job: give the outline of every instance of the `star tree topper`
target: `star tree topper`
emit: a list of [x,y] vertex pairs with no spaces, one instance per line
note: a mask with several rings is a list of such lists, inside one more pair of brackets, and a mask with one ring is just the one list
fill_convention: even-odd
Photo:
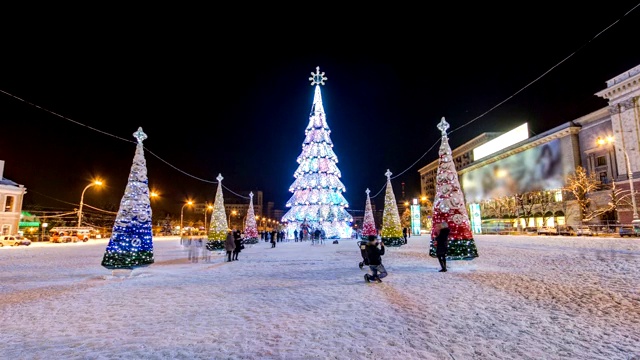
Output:
[[221,182],[223,179],[222,175],[221,174],[220,172],[219,175],[215,178],[219,181],[217,182]]
[[446,132],[450,126],[446,121],[444,117],[442,117],[440,122],[437,126],[437,127],[441,132],[442,136],[446,136],[447,134]]
[[392,174],[388,168],[385,174],[385,175],[390,182],[390,177]]
[[317,66],[316,69],[316,73],[312,72],[311,73],[312,76],[308,79],[311,81],[311,85],[317,85],[317,84],[321,85],[325,85],[324,81],[329,79],[325,76],[325,72],[320,73],[319,68],[321,67]]
[[137,140],[139,144],[143,144],[142,143],[147,137],[147,136],[143,131],[141,127],[139,127],[137,131],[133,133],[133,135]]

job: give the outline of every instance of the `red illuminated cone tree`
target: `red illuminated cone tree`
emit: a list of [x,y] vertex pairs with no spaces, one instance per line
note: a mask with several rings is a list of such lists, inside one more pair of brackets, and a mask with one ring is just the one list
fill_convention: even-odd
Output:
[[433,204],[432,230],[429,255],[437,258],[434,240],[439,228],[438,224],[446,221],[450,230],[447,258],[454,260],[471,260],[479,256],[473,237],[463,194],[459,181],[447,135],[448,124],[443,117],[437,127],[441,132],[442,136],[439,151],[439,163],[436,178],[436,192]]

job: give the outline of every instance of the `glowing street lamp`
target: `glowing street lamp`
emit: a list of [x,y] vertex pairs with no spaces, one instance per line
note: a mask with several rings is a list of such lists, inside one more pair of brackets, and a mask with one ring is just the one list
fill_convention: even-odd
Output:
[[230,221],[231,215],[237,215],[237,211],[236,210],[232,210],[229,214],[228,219],[228,225],[230,229],[231,227]]
[[95,180],[95,181],[86,186],[82,192],[80,202],[78,213],[78,227],[81,227],[82,215],[83,201],[84,195],[87,189],[91,187],[96,185],[101,186],[103,183],[99,180]]
[[208,234],[207,227],[207,218],[208,210],[212,210],[213,208],[213,206],[212,205],[208,205],[205,203],[206,206],[204,210],[204,226],[205,234]]
[[181,209],[180,227],[180,236],[182,240],[183,230],[183,211],[185,206],[189,206],[193,205],[193,201],[189,201],[183,205]]
[[[624,147],[620,147],[624,154],[626,162],[627,173],[629,184],[632,203],[633,211],[633,218],[632,223],[636,224],[640,223],[640,217],[639,219],[636,203],[634,187],[633,178],[633,173],[631,169],[631,166],[628,153]],[[607,138],[598,137],[596,141],[597,145],[600,146],[607,144],[609,144],[615,149],[615,139],[611,136],[605,137]]]

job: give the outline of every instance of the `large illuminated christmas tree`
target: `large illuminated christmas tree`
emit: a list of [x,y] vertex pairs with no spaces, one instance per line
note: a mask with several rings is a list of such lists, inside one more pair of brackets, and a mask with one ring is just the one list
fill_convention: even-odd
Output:
[[223,249],[229,227],[227,221],[222,190],[222,182],[223,178],[221,174],[219,174],[216,179],[218,180],[218,184],[213,206],[208,237],[207,249],[212,250]]
[[470,260],[478,256],[477,250],[472,233],[463,193],[461,189],[457,172],[452,157],[452,153],[446,131],[450,127],[443,117],[437,127],[441,132],[442,136],[439,151],[439,164],[436,177],[436,192],[433,204],[432,231],[429,255],[437,258],[435,246],[433,242],[439,228],[438,224],[446,221],[450,230],[447,258],[454,260]]
[[362,238],[366,240],[369,235],[377,235],[377,231],[373,214],[372,209],[370,198],[370,191],[367,187],[366,192],[367,196],[366,200],[364,217],[363,224],[362,234]]
[[348,203],[342,194],[346,190],[340,179],[341,173],[337,166],[338,159],[332,148],[333,144],[330,137],[331,132],[327,123],[322,101],[320,86],[327,79],[316,66],[316,74],[312,72],[310,77],[311,85],[315,85],[315,90],[313,103],[308,124],[305,130],[305,138],[302,145],[302,151],[297,160],[299,165],[294,174],[295,180],[288,190],[294,194],[285,205],[291,209],[282,217],[282,222],[287,223],[287,237],[292,238],[295,230],[305,223],[311,227],[311,231],[317,228],[324,229],[327,238],[348,238],[351,234],[350,226],[353,218],[346,210]]
[[247,212],[246,221],[244,232],[244,239],[245,243],[252,244],[258,243],[259,238],[253,204],[253,197],[254,195],[251,191],[249,195],[250,197],[250,202],[249,207]]
[[380,234],[382,240],[386,246],[400,246],[404,244],[404,239],[396,200],[391,183],[390,178],[392,174],[389,169],[388,169],[385,175],[387,179],[384,208],[383,213],[382,226]]
[[137,267],[147,266],[154,263],[152,235],[152,213],[151,209],[146,164],[142,142],[147,138],[141,127],[133,135],[137,140],[136,150],[124,195],[121,200],[119,209],[112,229],[112,233],[102,260],[102,266],[108,269],[125,269],[132,270]]

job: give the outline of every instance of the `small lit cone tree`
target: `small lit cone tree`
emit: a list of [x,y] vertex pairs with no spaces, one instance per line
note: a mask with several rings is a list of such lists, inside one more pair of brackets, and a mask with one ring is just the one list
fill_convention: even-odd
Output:
[[254,209],[253,204],[253,197],[254,195],[251,191],[249,195],[250,197],[250,202],[247,214],[246,222],[244,232],[244,242],[249,244],[253,244],[258,243],[259,239]]
[[362,234],[362,238],[366,240],[368,236],[373,235],[377,236],[377,232],[370,199],[370,191],[367,187],[366,192],[367,196],[366,201],[364,217],[363,223]]
[[154,263],[152,235],[152,213],[151,209],[146,164],[142,142],[147,138],[141,127],[133,135],[137,140],[137,145],[126,188],[112,229],[112,233],[102,260],[102,266],[112,270],[115,274],[117,270],[130,271],[137,267],[147,266]]
[[222,190],[222,182],[223,178],[221,174],[219,174],[216,179],[218,180],[218,185],[213,206],[208,237],[207,249],[214,250],[224,249],[224,242],[226,238],[228,227],[227,219],[226,215]]
[[441,144],[439,150],[439,164],[436,177],[436,191],[433,204],[432,229],[429,255],[437,258],[434,239],[439,229],[439,224],[446,220],[450,229],[447,258],[453,260],[471,260],[479,256],[473,237],[463,194],[461,189],[446,131],[450,127],[443,117],[437,127],[442,132]]
[[390,177],[392,174],[388,169],[386,173],[387,179],[384,210],[383,211],[382,226],[380,234],[382,240],[386,246],[396,246],[398,247],[404,244],[404,238],[402,233],[402,229],[395,196],[391,184]]

